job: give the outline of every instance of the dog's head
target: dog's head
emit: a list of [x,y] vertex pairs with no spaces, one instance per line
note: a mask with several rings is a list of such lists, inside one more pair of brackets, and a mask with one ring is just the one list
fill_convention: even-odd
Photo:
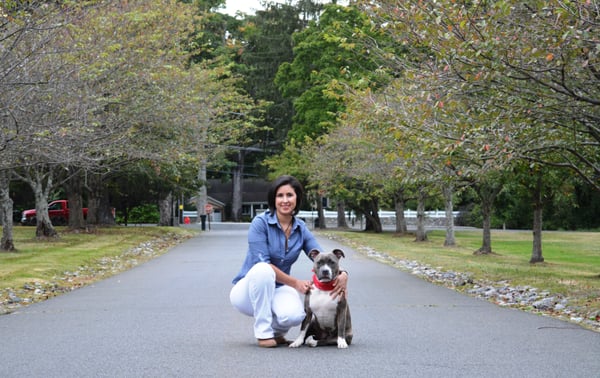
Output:
[[335,279],[339,272],[339,259],[345,256],[343,251],[339,249],[334,249],[331,253],[323,254],[316,250],[309,251],[309,256],[314,262],[313,270],[319,281],[323,282],[327,282],[331,281]]

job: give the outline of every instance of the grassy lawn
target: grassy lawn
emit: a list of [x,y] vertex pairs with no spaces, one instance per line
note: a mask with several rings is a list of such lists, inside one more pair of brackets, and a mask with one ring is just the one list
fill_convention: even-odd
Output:
[[[472,253],[482,245],[482,232],[478,230],[456,232],[457,247],[443,247],[445,231],[432,231],[428,233],[429,242],[414,243],[414,235],[400,236],[390,232],[379,234],[351,231],[325,231],[336,239],[344,241],[353,247],[367,247],[401,260],[417,261],[439,270],[467,273],[477,282],[496,282],[507,281],[513,286],[529,286],[556,294],[560,294],[569,298],[572,305],[585,308],[589,312],[600,309],[600,233],[588,232],[543,232],[543,255],[546,262],[535,264],[529,264],[532,248],[532,233],[528,231],[504,231],[500,230],[492,232],[492,248],[495,253],[488,255],[476,255]],[[469,286],[457,289],[466,290]]]
[[[194,235],[196,231],[190,229],[166,227],[113,227],[99,228],[93,233],[69,232],[63,227],[58,227],[60,239],[39,240],[35,239],[35,228],[16,226],[14,230],[14,242],[17,252],[0,252],[0,304],[6,303],[10,291],[33,302],[35,302],[113,275],[165,252],[177,243]],[[35,296],[22,288],[29,287],[31,292],[34,287],[42,289],[43,294]],[[50,286],[61,290],[46,290]]]

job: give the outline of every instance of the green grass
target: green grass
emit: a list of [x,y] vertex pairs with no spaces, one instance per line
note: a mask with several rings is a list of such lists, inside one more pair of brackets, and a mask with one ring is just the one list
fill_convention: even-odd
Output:
[[443,247],[445,231],[432,231],[428,233],[429,242],[415,243],[413,235],[401,236],[389,232],[378,234],[350,231],[327,231],[326,232],[354,246],[366,246],[399,259],[413,260],[441,270],[468,273],[476,281],[490,282],[507,281],[512,285],[528,285],[545,291],[570,297],[574,305],[587,307],[591,309],[600,309],[600,233],[586,232],[544,232],[542,238],[544,263],[529,264],[532,248],[532,233],[523,231],[492,231],[492,255],[476,255],[472,254],[482,245],[482,234],[480,230],[456,232],[457,247]]
[[183,238],[191,236],[195,232],[189,229],[162,227],[115,227],[97,228],[94,233],[74,232],[69,232],[63,227],[57,227],[60,237],[56,239],[49,239],[39,240],[35,238],[35,227],[14,227],[14,242],[17,252],[0,252],[0,290],[8,288],[21,289],[25,283],[40,283],[45,284],[54,282],[66,272],[75,272],[86,266],[89,273],[76,277],[73,286],[80,286],[117,272],[103,270],[101,278],[94,274],[94,267],[103,265],[100,261],[107,258],[136,260],[129,263],[138,263],[153,257],[149,255],[140,255],[125,257],[127,251],[143,242],[150,240],[155,240],[156,254],[162,253]]

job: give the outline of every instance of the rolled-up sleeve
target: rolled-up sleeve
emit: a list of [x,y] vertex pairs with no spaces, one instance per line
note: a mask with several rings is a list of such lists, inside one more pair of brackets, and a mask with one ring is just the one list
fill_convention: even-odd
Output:
[[248,254],[254,257],[255,261],[252,263],[261,262],[271,263],[268,242],[268,224],[264,218],[257,218],[251,223],[248,234],[248,243],[249,247]]
[[318,250],[319,252],[323,252],[321,247],[314,236],[308,229],[305,224],[302,225],[303,239],[303,250],[304,252],[308,257],[308,253],[313,250]]

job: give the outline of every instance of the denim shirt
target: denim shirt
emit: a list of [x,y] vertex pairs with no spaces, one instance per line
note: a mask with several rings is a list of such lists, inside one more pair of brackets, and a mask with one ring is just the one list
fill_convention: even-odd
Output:
[[287,244],[287,251],[285,247],[286,243],[285,234],[278,222],[276,215],[267,210],[254,218],[250,226],[248,234],[248,249],[245,260],[240,271],[233,280],[234,284],[244,277],[251,268],[258,262],[266,262],[274,265],[284,272],[289,275],[293,264],[297,259],[301,250],[306,254],[314,249],[322,251],[321,247],[307,227],[304,221],[295,217],[293,219],[293,226]]

